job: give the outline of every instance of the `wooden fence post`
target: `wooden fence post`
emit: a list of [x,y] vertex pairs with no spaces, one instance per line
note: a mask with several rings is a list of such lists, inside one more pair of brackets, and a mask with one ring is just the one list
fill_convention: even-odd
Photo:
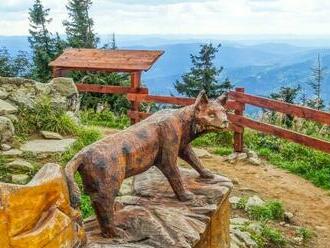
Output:
[[[243,139],[244,132],[244,128],[242,125],[242,132],[234,132],[234,151],[237,152],[243,152],[244,144],[244,137]],[[239,103],[240,108],[236,110],[235,111],[235,115],[241,115],[241,117],[244,113],[245,108],[245,104],[243,103]],[[244,93],[245,91],[245,89],[243,88],[236,88],[235,91],[237,92]]]
[[[139,71],[137,72],[135,72],[131,73],[131,88],[138,89],[140,88],[141,76],[141,72]],[[131,111],[134,112],[139,112],[139,108],[140,104],[138,101],[132,101],[131,104]],[[132,125],[140,121],[139,116],[139,115],[134,116],[136,117],[131,118]]]

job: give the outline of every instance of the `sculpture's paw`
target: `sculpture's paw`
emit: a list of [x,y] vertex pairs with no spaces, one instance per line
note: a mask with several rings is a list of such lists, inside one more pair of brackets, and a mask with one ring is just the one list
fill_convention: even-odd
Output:
[[185,201],[189,201],[193,199],[194,199],[194,194],[188,191],[185,191],[184,193],[179,196],[179,200],[184,202]]
[[215,177],[213,173],[208,170],[204,169],[202,173],[200,173],[200,177],[204,179],[214,179],[214,177]]

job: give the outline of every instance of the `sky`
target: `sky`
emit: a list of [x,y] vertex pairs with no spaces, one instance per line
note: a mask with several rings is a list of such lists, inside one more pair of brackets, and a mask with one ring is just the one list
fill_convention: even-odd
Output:
[[[330,0],[94,0],[91,15],[95,22],[95,30],[99,35],[112,33],[121,34],[171,34],[176,35],[180,34],[205,35],[319,35],[330,36]],[[28,17],[28,10],[33,4],[34,0],[0,0],[0,35],[27,35],[29,26]],[[51,9],[50,15],[53,19],[49,29],[53,32],[65,33],[62,23],[67,17],[66,7],[67,0],[42,0],[44,6]]]

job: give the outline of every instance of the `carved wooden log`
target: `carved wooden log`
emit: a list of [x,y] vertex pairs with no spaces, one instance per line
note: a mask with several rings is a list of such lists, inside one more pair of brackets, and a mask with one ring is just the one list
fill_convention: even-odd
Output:
[[132,193],[123,196],[117,197],[115,220],[116,226],[126,231],[127,239],[104,239],[100,234],[100,230],[94,217],[86,221],[85,226],[88,238],[88,248],[125,248],[129,247],[140,248],[166,248],[170,247],[183,248],[226,248],[230,247],[229,229],[230,207],[228,200],[228,196],[232,187],[232,183],[226,178],[217,175],[214,179],[200,179],[197,173],[191,170],[181,169],[181,173],[186,187],[189,191],[193,192],[195,196],[193,200],[186,202],[181,202],[177,200],[167,180],[158,169],[154,168],[146,172],[135,177],[134,179]]
[[0,248],[40,248],[38,247],[56,248],[60,247],[65,248],[77,247],[84,243],[85,237],[85,233],[78,223],[80,217],[80,213],[70,207],[69,196],[67,186],[60,166],[55,164],[47,164],[39,171],[29,184],[25,185],[17,185],[0,183]]

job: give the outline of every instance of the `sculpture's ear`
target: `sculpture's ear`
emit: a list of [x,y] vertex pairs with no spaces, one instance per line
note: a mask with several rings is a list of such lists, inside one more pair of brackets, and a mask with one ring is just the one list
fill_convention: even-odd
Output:
[[225,105],[228,99],[228,93],[225,93],[223,94],[216,99],[217,103],[221,104],[222,106],[226,106]]
[[206,94],[205,90],[202,90],[199,94],[195,102],[195,108],[200,108],[202,106],[207,105],[209,101],[208,102],[208,98]]

